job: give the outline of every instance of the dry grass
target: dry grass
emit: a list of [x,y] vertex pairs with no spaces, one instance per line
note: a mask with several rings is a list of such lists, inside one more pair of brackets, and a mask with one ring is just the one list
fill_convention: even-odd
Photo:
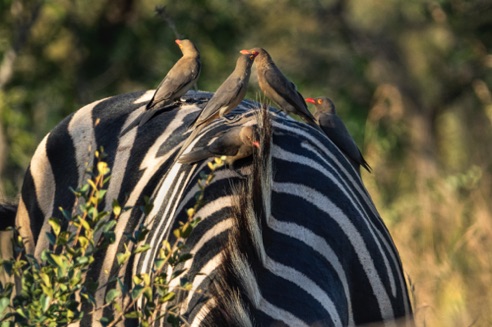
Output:
[[408,197],[401,196],[389,204],[381,204],[381,190],[376,187],[372,177],[365,176],[368,187],[375,200],[381,214],[388,226],[399,251],[412,293],[416,326],[492,326],[492,320],[492,246],[492,219],[490,213],[490,197],[487,188],[489,179],[484,177],[469,189],[456,188],[445,178],[427,182],[423,190]]

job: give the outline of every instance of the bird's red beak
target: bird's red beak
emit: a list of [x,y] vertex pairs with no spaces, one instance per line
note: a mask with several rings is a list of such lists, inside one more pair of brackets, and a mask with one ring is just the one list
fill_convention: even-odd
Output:
[[244,49],[240,51],[240,53],[246,55],[246,54],[250,54],[250,51],[248,50],[244,50]]
[[257,148],[260,149],[260,143],[258,141],[254,141],[253,143],[252,141],[252,145]]
[[176,44],[180,45],[181,44],[181,40],[180,39],[176,39],[175,42]]
[[313,98],[305,98],[305,101],[313,104],[316,104],[316,100]]

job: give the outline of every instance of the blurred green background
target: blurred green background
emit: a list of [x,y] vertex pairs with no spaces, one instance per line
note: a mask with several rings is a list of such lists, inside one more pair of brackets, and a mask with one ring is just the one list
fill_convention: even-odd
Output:
[[[363,178],[397,244],[410,282],[418,326],[492,326],[492,199],[491,195],[492,141],[492,1],[442,0],[437,1],[369,0],[362,1],[238,0],[186,0],[166,2],[127,0],[70,0],[36,1],[0,0],[0,201],[15,201],[26,168],[37,144],[62,118],[88,103],[115,94],[155,88],[167,71],[180,56],[173,31],[166,22],[155,16],[154,6],[164,4],[179,33],[195,41],[202,54],[203,69],[198,87],[212,92],[231,72],[240,48],[265,47],[286,75],[295,82],[304,97],[327,95],[331,97],[374,171]],[[259,95],[253,76],[248,97],[255,100]]]

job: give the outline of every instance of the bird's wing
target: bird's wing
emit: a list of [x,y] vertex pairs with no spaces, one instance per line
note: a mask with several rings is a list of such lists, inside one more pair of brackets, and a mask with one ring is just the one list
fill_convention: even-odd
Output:
[[200,125],[208,121],[214,117],[219,113],[220,109],[229,106],[234,103],[237,98],[240,94],[243,86],[244,81],[240,78],[235,77],[233,78],[228,78],[216,91],[213,97],[209,101],[206,106],[197,118],[193,124],[195,126]]
[[353,160],[360,162],[361,154],[359,149],[357,145],[348,131],[345,125],[342,121],[337,115],[324,113],[325,114],[320,115],[319,122],[322,129],[338,148]]
[[297,113],[303,115],[314,122],[314,118],[309,111],[302,95],[298,92],[296,87],[294,83],[289,80],[282,74],[278,68],[274,67],[266,70],[264,75],[267,82],[270,86],[276,85],[275,89],[279,96],[283,98],[286,102],[295,108],[301,112]]
[[214,141],[208,146],[208,150],[212,153],[216,155],[220,155],[231,156],[236,155],[241,145],[243,145],[240,136],[240,132],[243,127],[234,127],[223,134]]
[[200,61],[195,58],[181,58],[171,69],[159,85],[153,97],[147,106],[147,109],[154,107],[157,103],[168,102],[185,93],[191,88],[194,82],[199,76],[201,66]]

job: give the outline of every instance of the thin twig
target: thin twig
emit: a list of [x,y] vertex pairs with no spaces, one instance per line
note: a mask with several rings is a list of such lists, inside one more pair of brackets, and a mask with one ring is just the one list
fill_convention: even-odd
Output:
[[174,21],[166,10],[166,6],[160,5],[162,6],[156,6],[155,9],[156,15],[165,21],[168,25],[175,35],[176,38],[179,39],[183,38],[183,35],[182,35],[178,32],[175,24]]

